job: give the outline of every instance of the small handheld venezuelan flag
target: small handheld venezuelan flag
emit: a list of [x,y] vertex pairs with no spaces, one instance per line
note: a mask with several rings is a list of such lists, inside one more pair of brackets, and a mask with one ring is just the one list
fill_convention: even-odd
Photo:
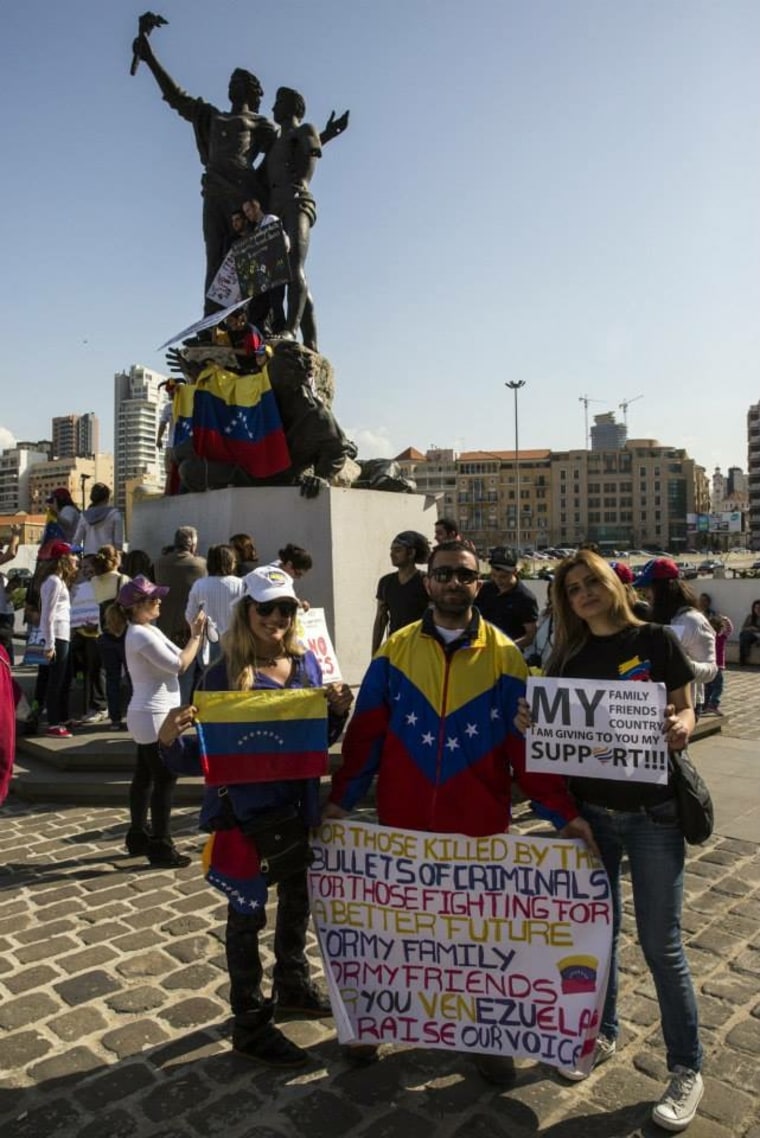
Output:
[[255,782],[305,779],[324,775],[328,770],[327,703],[322,688],[213,692],[195,691],[194,702],[198,710],[197,726],[202,768],[206,783],[214,786]]

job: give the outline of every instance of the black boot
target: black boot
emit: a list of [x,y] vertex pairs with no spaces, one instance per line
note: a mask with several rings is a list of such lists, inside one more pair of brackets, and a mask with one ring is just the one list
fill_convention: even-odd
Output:
[[274,1014],[274,1000],[264,1000],[259,1008],[240,1016],[236,1016],[232,1039],[234,1051],[246,1058],[273,1068],[292,1068],[302,1066],[308,1062],[309,1056],[306,1051],[290,1041],[272,1022]]
[[150,838],[148,843],[147,852],[148,860],[151,866],[163,868],[181,868],[190,864],[191,858],[185,855],[181,855],[170,839]]
[[150,841],[150,836],[146,829],[141,827],[130,826],[125,836],[125,844],[128,854],[133,857],[147,855]]
[[278,983],[274,993],[276,1001],[277,1012],[313,1018],[327,1018],[333,1015],[331,1004],[327,993],[318,985],[309,979],[291,987]]

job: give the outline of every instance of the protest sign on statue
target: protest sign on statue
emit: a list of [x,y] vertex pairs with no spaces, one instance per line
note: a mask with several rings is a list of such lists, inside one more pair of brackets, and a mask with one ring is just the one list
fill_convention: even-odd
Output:
[[256,297],[290,280],[290,269],[287,242],[281,224],[277,222],[260,228],[236,241],[225,257],[207,293],[210,299],[224,306],[230,305],[242,297]]
[[345,820],[324,822],[314,844],[315,859],[308,872],[311,909],[324,959],[339,1041],[369,1043],[393,1042],[436,1048],[527,1057],[558,1066],[590,1066],[606,987],[612,931],[612,910],[608,876],[581,843],[543,837],[503,834],[480,838],[399,830]]
[[667,700],[665,685],[646,681],[608,681],[529,677],[527,684],[527,699],[531,708],[532,726],[526,733],[526,767],[529,771],[614,780],[666,784],[668,775],[668,749],[662,730]]
[[324,683],[338,682],[342,680],[340,669],[327,627],[324,609],[320,608],[311,608],[305,612],[300,609],[297,618],[296,629],[298,637],[316,656],[322,671]]

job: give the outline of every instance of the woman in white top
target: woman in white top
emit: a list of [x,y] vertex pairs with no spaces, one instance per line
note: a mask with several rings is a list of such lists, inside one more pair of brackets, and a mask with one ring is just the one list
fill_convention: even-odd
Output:
[[[108,609],[106,620],[109,631],[116,637],[126,630],[125,647],[126,662],[132,684],[132,695],[127,711],[127,726],[137,745],[136,767],[130,789],[130,827],[126,836],[126,847],[131,856],[146,854],[151,865],[180,868],[191,860],[179,854],[172,842],[170,834],[170,814],[175,776],[162,764],[157,745],[158,731],[168,711],[180,705],[179,675],[195,662],[206,618],[201,612],[191,624],[191,638],[183,649],[178,648],[152,623],[159,614],[161,598],[168,594],[169,588],[155,585],[141,574],[120,589],[115,603]],[[150,811],[151,830],[147,829],[147,818]]]
[[40,627],[45,646],[45,655],[48,661],[48,679],[46,693],[46,703],[48,722],[46,734],[52,737],[68,738],[72,736],[67,723],[69,716],[68,704],[71,681],[70,652],[70,595],[69,590],[78,572],[78,560],[71,552],[71,548],[66,542],[54,541],[49,548],[50,559],[45,563],[41,573],[42,581],[40,589]]
[[185,615],[189,625],[199,613],[204,610],[207,618],[206,635],[203,640],[200,662],[204,668],[221,657],[219,638],[227,629],[231,620],[232,606],[245,592],[244,582],[235,572],[237,560],[234,548],[228,544],[220,544],[209,547],[207,558],[207,576],[200,578],[193,583],[188,598]]

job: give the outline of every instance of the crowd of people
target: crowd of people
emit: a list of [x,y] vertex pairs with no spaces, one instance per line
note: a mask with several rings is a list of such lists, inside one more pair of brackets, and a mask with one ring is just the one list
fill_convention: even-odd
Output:
[[[90,724],[109,717],[112,728],[129,730],[138,750],[129,799],[128,853],[167,869],[189,863],[170,838],[171,795],[177,774],[201,771],[193,693],[324,688],[330,744],[346,729],[341,767],[334,774],[328,802],[320,812],[319,779],[290,777],[205,790],[200,828],[233,843],[236,872],[260,905],[228,899],[226,946],[235,1051],[260,1063],[284,1068],[302,1065],[309,1056],[275,1025],[278,1014],[331,1015],[327,993],[311,974],[304,948],[309,909],[305,862],[279,881],[271,995],[264,993],[259,937],[265,925],[268,879],[256,851],[257,825],[286,810],[305,832],[323,819],[343,818],[359,804],[376,779],[378,823],[405,829],[484,836],[509,830],[513,779],[563,837],[579,837],[605,867],[613,894],[612,964],[591,1066],[611,1060],[618,1048],[617,947],[622,922],[621,879],[624,860],[630,874],[638,936],[659,1003],[670,1080],[652,1116],[667,1131],[683,1131],[695,1115],[704,1090],[697,1004],[680,934],[685,851],[670,774],[666,784],[534,774],[526,770],[524,733],[532,725],[524,688],[529,673],[626,683],[644,679],[664,683],[668,701],[661,729],[671,754],[686,748],[698,714],[719,714],[730,620],[715,611],[709,594],[696,595],[668,558],[654,558],[635,576],[626,564],[605,561],[593,548],[582,548],[557,566],[543,611],[519,574],[516,553],[502,546],[491,551],[485,582],[477,555],[450,519],[439,519],[434,547],[421,532],[401,531],[390,542],[391,571],[378,580],[371,660],[349,724],[352,695],[345,683],[324,685],[318,661],[297,636],[298,611],[309,608],[294,586],[313,565],[309,552],[291,542],[271,565],[260,566],[253,537],[237,533],[199,557],[196,529],[182,525],[154,564],[139,550],[123,556],[113,542],[78,552],[64,539],[49,542],[38,567],[27,613],[41,627],[47,660],[39,669],[36,698],[46,704],[48,735],[64,739],[72,733],[69,701],[73,668],[81,669]],[[434,769],[424,742],[444,737],[448,690],[478,708],[477,744],[467,742],[450,772],[444,751]],[[481,1076],[505,1089],[517,1077],[511,1055],[473,1054]],[[760,603],[756,601],[741,633],[743,657],[760,634]],[[345,1058],[355,1066],[377,1060],[377,1045],[362,1043],[344,1048]],[[441,724],[419,742],[413,726],[422,710]],[[588,1077],[587,1066],[558,1070],[568,1082]]]

